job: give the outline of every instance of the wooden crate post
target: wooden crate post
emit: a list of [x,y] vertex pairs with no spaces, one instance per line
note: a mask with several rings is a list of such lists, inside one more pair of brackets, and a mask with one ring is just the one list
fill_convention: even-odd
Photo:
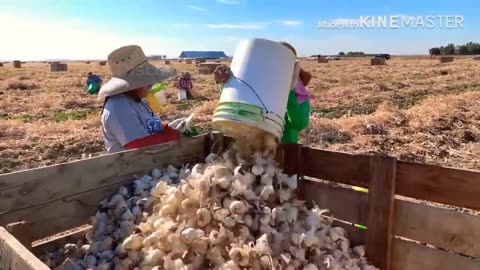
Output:
[[383,270],[389,270],[390,266],[392,250],[394,209],[394,203],[396,179],[396,159],[392,157],[376,155],[378,156],[370,156],[369,186],[369,196],[367,226],[367,235],[366,248],[367,256],[373,265]]
[[284,173],[288,175],[292,175],[297,174],[299,180],[302,176],[301,162],[302,146],[301,144],[286,144],[284,145],[283,146],[283,163],[284,167],[283,169]]
[[23,221],[12,223],[11,223],[6,226],[6,228],[10,234],[14,236],[23,246],[29,250],[31,250],[32,246],[33,238],[31,231],[30,226],[27,222]]
[[30,252],[13,236],[5,229],[2,227],[0,227],[0,269],[5,270],[12,270],[16,269],[29,270],[50,270],[47,266]]

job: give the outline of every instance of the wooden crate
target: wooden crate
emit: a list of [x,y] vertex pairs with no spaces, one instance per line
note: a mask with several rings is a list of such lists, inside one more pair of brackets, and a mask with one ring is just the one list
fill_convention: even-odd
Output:
[[213,73],[217,67],[221,65],[221,63],[209,62],[205,62],[207,63],[200,63],[198,64],[198,68],[199,74],[208,75]]
[[371,58],[370,64],[373,66],[374,65],[385,65],[386,61],[386,59],[382,57],[373,57],[375,58]]
[[63,63],[55,62],[50,64],[51,72],[64,72],[68,71],[68,67],[67,64]]
[[[346,229],[353,244],[365,244],[369,260],[380,269],[406,270],[411,269],[436,270],[459,269],[480,269],[480,262],[473,259],[480,257],[480,217],[416,202],[406,197],[480,210],[480,172],[402,162],[391,157],[381,156],[355,155],[316,149],[299,145],[283,145],[277,152],[277,160],[287,174],[297,174],[301,179],[298,192],[302,199],[315,202],[322,208],[328,208],[335,219],[335,224]],[[203,160],[212,148],[225,148],[228,142],[222,143],[221,136],[214,145],[208,136],[204,135],[174,143],[135,150],[37,169],[0,175],[0,225],[9,228],[8,232],[0,229],[0,269],[48,269],[33,256],[51,248],[65,240],[65,236],[55,237],[48,242],[32,246],[31,241],[55,234],[86,223],[97,209],[99,201],[112,194],[121,186],[132,181],[132,174],[140,175],[151,170],[169,164],[195,163]],[[368,193],[357,191],[349,186],[368,188]],[[367,225],[366,231],[351,224]],[[11,224],[20,221],[24,223]]]
[[452,56],[441,56],[443,57],[439,57],[441,58],[439,59],[441,63],[447,63],[452,62],[454,61],[454,57]]

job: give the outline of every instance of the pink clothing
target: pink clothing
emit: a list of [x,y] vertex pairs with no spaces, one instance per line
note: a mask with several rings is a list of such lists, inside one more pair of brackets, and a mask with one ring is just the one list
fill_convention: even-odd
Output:
[[297,98],[298,103],[300,104],[310,99],[310,95],[306,88],[303,84],[300,79],[299,79],[295,88],[295,91]]

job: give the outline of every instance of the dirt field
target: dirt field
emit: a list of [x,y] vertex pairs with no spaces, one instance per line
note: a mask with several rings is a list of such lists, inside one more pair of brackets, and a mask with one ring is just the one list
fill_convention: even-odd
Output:
[[[303,67],[315,75],[309,88],[313,96],[313,109],[310,128],[303,134],[302,142],[321,148],[361,153],[383,153],[393,155],[403,160],[473,169],[480,169],[480,90],[480,62],[465,58],[446,64],[440,64],[438,60],[397,58],[388,61],[388,66],[369,66],[369,59],[357,59],[334,61],[327,64],[319,64],[315,62],[302,62]],[[48,64],[25,64],[19,69],[14,69],[10,63],[0,68],[0,173],[70,161],[104,153],[104,149],[100,126],[100,112],[103,102],[95,97],[87,95],[84,87],[88,70],[97,73],[106,81],[109,77],[108,67],[90,63],[68,63],[69,72],[51,73]],[[167,92],[171,103],[164,108],[163,120],[169,120],[195,112],[196,125],[203,131],[209,130],[212,113],[220,93],[211,76],[198,74],[195,66],[174,62],[171,66],[183,71],[191,71],[196,79],[194,83],[198,99],[180,103],[175,100],[173,87]],[[153,62],[159,66],[163,62]]]

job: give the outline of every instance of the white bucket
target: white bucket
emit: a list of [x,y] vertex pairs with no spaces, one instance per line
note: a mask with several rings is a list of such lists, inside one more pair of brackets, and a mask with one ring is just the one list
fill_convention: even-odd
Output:
[[160,105],[164,105],[167,104],[167,100],[165,95],[165,91],[159,91],[154,94],[154,96]]
[[187,94],[186,90],[182,89],[178,89],[178,94],[177,92],[178,98],[178,100],[183,101],[181,100],[186,100],[187,98]]
[[284,118],[286,111],[288,97],[296,67],[296,57],[288,48],[277,42],[264,39],[243,40],[237,48],[230,67],[233,75],[224,86],[219,102],[214,114],[213,123],[214,129],[234,138],[244,138],[257,133],[258,129],[271,133],[280,141],[284,127]]

